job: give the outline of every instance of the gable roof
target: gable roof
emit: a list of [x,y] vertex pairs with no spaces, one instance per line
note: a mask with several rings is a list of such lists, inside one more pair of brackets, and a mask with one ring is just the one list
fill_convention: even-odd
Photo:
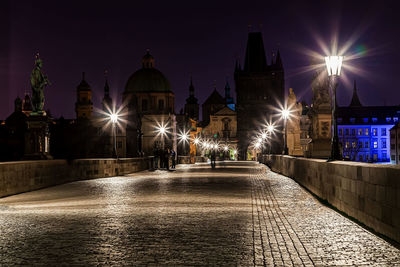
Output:
[[229,115],[231,116],[234,115],[237,115],[235,114],[237,113],[228,107],[226,106],[224,107],[215,113],[213,116]]
[[211,94],[206,100],[203,104],[204,105],[216,104],[220,104],[224,105],[225,103],[225,101],[223,97],[218,92],[215,88],[214,90]]

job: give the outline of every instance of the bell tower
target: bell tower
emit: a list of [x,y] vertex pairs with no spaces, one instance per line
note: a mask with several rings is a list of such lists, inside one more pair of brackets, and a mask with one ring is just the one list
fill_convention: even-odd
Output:
[[87,119],[91,118],[93,112],[92,93],[90,85],[86,82],[85,77],[85,72],[83,72],[82,75],[82,80],[78,86],[77,87],[77,102],[75,103],[75,107],[76,115],[77,119]]

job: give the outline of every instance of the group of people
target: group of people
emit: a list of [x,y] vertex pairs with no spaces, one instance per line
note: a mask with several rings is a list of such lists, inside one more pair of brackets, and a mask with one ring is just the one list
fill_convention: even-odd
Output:
[[158,147],[160,146],[155,145],[153,151],[155,167],[155,169],[165,169],[169,170],[170,168],[169,159],[171,156],[171,168],[175,170],[176,160],[176,153],[173,149],[169,149],[168,147],[163,148],[165,149]]

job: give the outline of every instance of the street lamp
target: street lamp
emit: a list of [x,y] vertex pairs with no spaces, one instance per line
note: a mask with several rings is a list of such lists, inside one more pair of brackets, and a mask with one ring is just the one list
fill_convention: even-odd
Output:
[[281,112],[282,117],[284,120],[285,133],[284,138],[284,148],[282,154],[284,155],[288,155],[287,138],[287,121],[290,115],[290,110],[286,108],[282,109]]
[[114,141],[113,152],[113,157],[118,159],[118,157],[116,145],[116,128],[118,120],[118,114],[114,113],[113,113],[109,115],[113,126],[113,137]]
[[340,76],[343,60],[343,56],[325,56],[325,61],[328,73],[329,78],[329,85],[331,88],[333,96],[332,120],[333,128],[333,132],[331,142],[331,155],[328,161],[339,160],[341,159],[339,148],[338,131],[337,127],[336,114],[336,89],[338,84],[336,78]]

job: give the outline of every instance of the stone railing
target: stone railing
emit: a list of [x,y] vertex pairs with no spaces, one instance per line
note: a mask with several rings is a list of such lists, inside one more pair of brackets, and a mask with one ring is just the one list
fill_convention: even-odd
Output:
[[274,171],[292,178],[321,199],[326,201],[337,209],[354,218],[368,227],[400,243],[400,166],[374,164],[340,161],[326,162],[326,160],[298,158],[288,156],[276,155],[263,155],[260,159],[261,162],[266,164]]
[[4,162],[0,163],[0,197],[21,193],[68,182],[89,179],[122,175],[147,169],[151,167],[152,161],[152,156],[145,158],[107,159],[82,159],[74,160],[69,162],[65,160],[46,160],[30,161]]

